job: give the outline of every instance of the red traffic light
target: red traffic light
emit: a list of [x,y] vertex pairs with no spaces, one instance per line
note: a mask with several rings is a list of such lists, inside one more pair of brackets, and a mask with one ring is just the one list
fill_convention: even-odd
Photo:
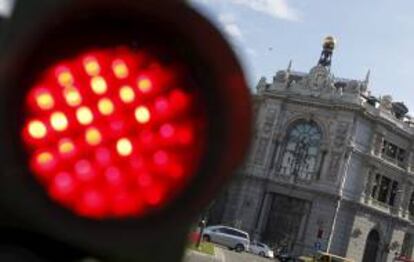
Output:
[[79,215],[92,218],[110,218],[134,216],[141,216],[172,201],[194,175],[206,144],[205,131],[207,124],[205,103],[195,88],[184,79],[187,72],[182,65],[165,65],[144,51],[121,46],[112,48],[89,50],[53,64],[41,72],[27,92],[27,105],[23,135],[23,141],[28,151],[33,173],[52,199]]

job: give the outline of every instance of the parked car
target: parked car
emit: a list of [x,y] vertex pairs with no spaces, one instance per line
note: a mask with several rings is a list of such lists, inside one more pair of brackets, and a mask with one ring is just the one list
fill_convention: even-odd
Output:
[[248,233],[238,229],[226,226],[218,225],[214,226],[205,227],[202,237],[204,241],[210,241],[227,247],[238,252],[241,252],[249,250],[250,238]]
[[285,246],[280,248],[279,247],[276,251],[275,257],[281,262],[288,262],[295,261],[295,259]]
[[254,254],[264,257],[270,258],[274,258],[274,253],[266,244],[258,242],[251,242],[249,251]]

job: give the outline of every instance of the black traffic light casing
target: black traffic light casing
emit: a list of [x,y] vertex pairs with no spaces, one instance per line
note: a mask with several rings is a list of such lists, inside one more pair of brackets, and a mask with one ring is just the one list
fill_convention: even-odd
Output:
[[[234,54],[220,33],[208,22],[182,1],[83,0],[69,1],[40,0],[36,1],[18,1],[13,18],[6,22],[0,45],[0,119],[2,127],[0,134],[0,207],[4,216],[0,225],[12,235],[14,228],[24,238],[25,232],[31,236],[39,236],[59,242],[85,253],[117,261],[176,261],[180,259],[189,225],[198,212],[209,203],[243,158],[249,140],[251,115],[249,96],[243,75]],[[108,46],[127,41],[136,41],[173,51],[175,56],[188,65],[195,80],[201,87],[207,102],[207,109],[211,124],[208,131],[208,146],[197,173],[189,186],[174,202],[156,213],[140,218],[102,220],[98,221],[79,217],[51,201],[39,184],[34,180],[27,166],[26,154],[21,144],[20,135],[21,124],[23,120],[22,101],[27,88],[42,68],[57,60],[92,46]]]

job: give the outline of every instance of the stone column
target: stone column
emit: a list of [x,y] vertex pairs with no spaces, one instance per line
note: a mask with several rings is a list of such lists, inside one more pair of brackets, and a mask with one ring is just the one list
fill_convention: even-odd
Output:
[[402,212],[403,208],[402,209],[403,204],[404,194],[404,190],[403,190],[405,187],[401,181],[398,182],[397,190],[394,201],[394,205],[392,208],[392,212],[398,216],[402,216]]
[[407,166],[407,170],[413,172],[414,170],[414,149],[410,148],[410,150],[408,154],[406,165]]
[[372,166],[371,166],[368,171],[367,177],[365,185],[364,195],[364,199],[365,203],[368,203],[373,189],[375,180],[376,172],[376,167]]
[[383,135],[380,133],[375,132],[372,137],[371,142],[371,154],[374,155],[379,156],[381,151],[381,149],[383,142]]
[[409,215],[409,207],[411,199],[411,196],[414,191],[414,187],[410,184],[406,184],[406,186],[404,192],[404,199],[402,205],[402,211],[403,217],[408,217]]
[[266,224],[270,207],[272,200],[271,202],[272,197],[272,193],[271,192],[267,192],[264,198],[262,208],[263,209],[259,210],[260,214],[259,215],[259,219],[257,227],[257,232],[260,236],[265,229]]
[[272,139],[273,143],[273,145],[271,148],[271,153],[269,154],[268,165],[267,164],[269,172],[274,173],[274,170],[277,164],[278,154],[279,156],[281,142],[280,139],[279,134],[274,134]]

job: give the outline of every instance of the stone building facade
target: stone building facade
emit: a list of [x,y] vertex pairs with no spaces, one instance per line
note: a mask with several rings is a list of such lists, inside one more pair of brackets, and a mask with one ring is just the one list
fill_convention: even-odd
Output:
[[393,102],[391,96],[373,97],[368,89],[369,72],[364,80],[357,80],[338,78],[331,73],[330,66],[333,48],[328,53],[325,46],[318,64],[307,73],[293,71],[290,63],[287,69],[277,72],[270,83],[264,77],[259,81],[254,99],[255,127],[250,153],[245,163],[230,186],[216,201],[210,214],[210,223],[228,224],[250,232],[251,236],[271,245],[284,246],[294,254],[309,254],[319,249],[360,261],[375,262],[392,261],[396,253],[409,257],[413,256],[414,229],[414,126],[403,103]]

